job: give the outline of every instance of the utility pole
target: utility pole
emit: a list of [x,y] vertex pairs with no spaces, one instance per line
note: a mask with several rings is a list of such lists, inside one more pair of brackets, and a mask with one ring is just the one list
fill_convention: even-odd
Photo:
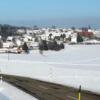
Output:
[[4,82],[3,81],[3,79],[2,74],[0,69],[0,83]]
[[9,56],[10,49],[10,45],[8,48],[7,54],[8,52],[8,62],[10,59],[10,54]]
[[9,49],[8,51],[8,62],[9,60]]

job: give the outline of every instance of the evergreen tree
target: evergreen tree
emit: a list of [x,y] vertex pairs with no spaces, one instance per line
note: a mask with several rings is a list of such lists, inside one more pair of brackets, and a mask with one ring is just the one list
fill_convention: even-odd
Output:
[[78,32],[77,37],[77,43],[83,42],[83,38],[82,37]]
[[48,50],[47,41],[45,40],[43,40],[43,50]]
[[26,42],[25,41],[22,47],[22,49],[23,49],[25,53],[29,53],[29,49]]
[[0,48],[3,48],[3,42],[4,41],[0,40]]
[[61,43],[59,44],[60,48],[60,49],[64,49],[65,47],[63,43]]

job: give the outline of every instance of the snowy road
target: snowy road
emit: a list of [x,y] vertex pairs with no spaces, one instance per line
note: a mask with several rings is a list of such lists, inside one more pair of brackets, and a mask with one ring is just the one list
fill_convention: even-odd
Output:
[[[3,80],[15,86],[20,88],[21,89],[25,91],[33,96],[37,97],[40,100],[77,100],[78,94],[78,90],[74,88],[64,86],[56,84],[54,84],[50,83],[37,80],[36,80],[29,78],[15,76],[9,75],[3,75]],[[100,100],[100,95],[96,95],[89,92],[88,93],[84,91],[84,93],[82,90],[81,95],[82,93],[82,99],[85,100]]]

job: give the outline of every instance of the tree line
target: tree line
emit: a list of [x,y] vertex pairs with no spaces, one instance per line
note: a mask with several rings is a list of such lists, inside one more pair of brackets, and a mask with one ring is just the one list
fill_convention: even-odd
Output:
[[26,29],[26,27],[21,27],[23,26],[19,27],[6,24],[0,24],[0,34],[2,37],[4,41],[8,36],[13,36],[18,35],[17,32],[18,29]]
[[59,43],[58,44],[56,40],[52,40],[46,41],[48,40],[43,40],[41,39],[39,43],[39,49],[40,51],[47,50],[53,50],[57,51],[65,48],[64,43],[63,42]]

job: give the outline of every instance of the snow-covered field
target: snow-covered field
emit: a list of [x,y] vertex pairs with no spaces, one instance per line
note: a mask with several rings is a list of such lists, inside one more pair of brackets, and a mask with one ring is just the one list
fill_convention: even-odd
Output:
[[20,90],[15,87],[10,85],[10,84],[3,82],[4,83],[0,83],[0,100],[37,100],[37,99],[30,95]]
[[100,45],[66,45],[66,49],[58,52],[52,51],[45,51],[43,55],[40,55],[38,51],[31,51],[31,53],[29,54],[0,54],[0,68],[2,72],[2,73],[14,75],[24,76],[45,81],[54,82],[52,83],[57,83],[74,87],[78,88],[80,84],[84,90],[88,90],[100,94],[100,52],[99,54],[100,49]]

